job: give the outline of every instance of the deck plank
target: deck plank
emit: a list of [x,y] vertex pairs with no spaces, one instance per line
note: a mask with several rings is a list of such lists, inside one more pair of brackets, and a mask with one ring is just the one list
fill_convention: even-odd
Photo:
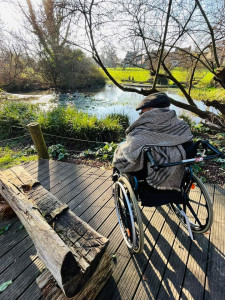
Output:
[[[198,298],[203,299],[205,291],[205,284],[207,264],[208,254],[210,235],[210,231],[203,234],[194,234],[195,239],[191,244],[185,272],[184,282],[181,293],[181,298],[190,297],[190,294],[194,299]],[[203,203],[205,198],[204,198],[203,194],[198,191],[198,197],[197,194],[194,198],[194,195],[190,198]],[[206,215],[204,210],[204,212],[200,209],[198,213],[199,220],[205,220]],[[213,194],[210,196],[213,197]],[[195,284],[192,283],[195,282]]]
[[[16,231],[17,232],[20,225],[21,224],[16,215],[13,219],[5,221],[0,222],[1,225],[0,226],[1,227],[5,226],[10,225],[9,230],[5,231],[3,235],[0,235],[0,244],[2,244],[2,242],[6,242],[9,237]],[[0,256],[1,258],[1,254],[0,252]]]
[[36,280],[34,280],[22,293],[18,298],[18,300],[31,300],[35,299],[44,300],[42,295],[41,291],[36,282]]
[[[105,182],[101,180],[95,179],[93,181],[89,178],[84,182],[88,184],[89,184],[87,188],[83,189],[80,193],[80,191],[79,187],[74,194],[74,198],[67,202],[71,209],[72,210],[76,209],[77,212],[79,209],[79,213],[81,213],[85,210],[101,195],[106,195],[102,192],[107,191],[108,191],[111,184],[110,182],[106,181]],[[104,202],[104,199],[101,200]]]
[[[156,299],[157,294],[160,287],[163,275],[166,267],[170,249],[169,244],[173,242],[174,236],[174,231],[176,230],[171,231],[169,224],[166,222],[166,218],[168,218],[169,209],[164,206],[159,208],[157,212],[154,216],[155,218],[151,221],[148,240],[149,241],[148,252],[149,250],[148,259],[148,263],[141,279],[140,283],[138,287],[135,295],[135,299]],[[171,235],[164,238],[164,235],[167,234],[167,230],[170,230]],[[167,253],[162,253],[166,250],[167,248]]]
[[208,264],[206,282],[204,299],[210,300],[215,299],[224,299],[225,291],[225,241],[224,237],[225,227],[225,190],[217,189],[217,193],[214,196],[214,220],[211,231],[210,243],[209,247],[208,260]]
[[[120,241],[119,248],[113,248],[115,249],[113,253],[117,256],[114,262],[113,275],[113,277],[110,282],[106,284],[106,288],[102,291],[97,299],[107,299],[105,298],[111,299],[111,297],[119,297],[119,290],[117,289],[117,285],[120,279],[123,274],[126,274],[126,269],[133,256],[127,248],[124,242],[123,243],[121,238]],[[151,219],[155,212],[155,209],[151,209],[145,208],[142,213],[142,217],[144,225],[144,231],[146,231]],[[113,221],[117,223],[116,218],[116,212],[114,215],[115,221]]]
[[182,299],[187,298],[193,297],[193,299],[200,298],[198,299],[203,299],[204,295],[205,278],[206,274],[207,262],[209,242],[208,235],[209,234],[203,235],[195,234],[195,241],[192,242],[191,245],[187,262],[185,275],[184,279],[184,283],[182,288],[181,297]]
[[[139,255],[133,255],[127,248],[124,242],[118,225],[112,192],[111,172],[103,169],[71,164],[50,160],[40,160],[23,164],[24,168],[40,181],[43,186],[49,190],[63,202],[68,204],[73,211],[97,231],[109,238],[110,242],[108,250],[110,254],[116,256],[112,259],[113,267],[113,274],[97,298],[97,300],[104,299],[163,299],[224,299],[225,289],[224,285],[225,279],[224,271],[225,267],[225,240],[223,234],[225,230],[225,190],[213,185],[207,185],[210,194],[214,199],[214,222],[210,234],[198,235],[193,243],[188,238],[186,229],[180,225],[175,215],[165,207],[157,208],[144,208],[142,214],[145,231],[145,243],[144,252]],[[30,299],[37,300],[42,297],[35,280],[40,271],[44,266],[37,256],[36,251],[30,238],[24,228],[20,229],[20,221],[15,218],[10,221],[11,225],[10,229],[0,237],[1,248],[0,257],[0,284],[12,278],[13,282],[0,296],[1,300],[15,299],[26,300]],[[0,224],[8,224],[8,221]]]
[[[31,261],[30,265],[25,269],[24,268],[24,272],[19,275],[13,282],[4,292],[1,299],[3,300],[16,299],[28,288],[40,274],[40,271],[43,269],[44,265],[42,261],[38,258],[34,259],[36,260]],[[35,299],[32,296],[31,300]]]
[[[16,244],[16,245],[12,250],[8,252],[1,258],[0,263],[0,274],[5,270],[11,265],[16,262],[17,259],[28,249],[33,245],[33,243],[29,236],[27,234],[26,236],[23,240]],[[24,229],[23,229],[24,231],[26,230]],[[25,233],[26,235],[26,232]]]

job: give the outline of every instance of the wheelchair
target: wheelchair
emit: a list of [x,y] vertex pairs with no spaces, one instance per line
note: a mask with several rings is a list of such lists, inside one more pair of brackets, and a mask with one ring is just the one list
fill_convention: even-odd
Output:
[[151,153],[151,148],[144,148],[148,164],[150,162],[150,167],[157,171],[161,168],[170,167],[178,165],[185,165],[184,175],[181,184],[180,191],[168,190],[158,190],[152,187],[147,183],[146,178],[143,174],[138,172],[134,173],[125,174],[117,172],[113,174],[114,185],[113,189],[114,199],[118,221],[125,242],[128,248],[135,253],[142,253],[144,245],[144,234],[141,214],[138,202],[141,202],[142,206],[159,206],[167,204],[176,215],[183,226],[188,230],[190,238],[193,240],[193,233],[203,233],[208,231],[211,227],[213,220],[213,204],[209,194],[205,186],[202,182],[193,172],[193,164],[202,162],[202,161],[220,157],[225,158],[225,155],[207,141],[201,140],[194,143],[196,154],[200,147],[203,151],[202,156],[198,156],[194,158],[190,158],[177,162],[163,164],[159,165],[154,159]]

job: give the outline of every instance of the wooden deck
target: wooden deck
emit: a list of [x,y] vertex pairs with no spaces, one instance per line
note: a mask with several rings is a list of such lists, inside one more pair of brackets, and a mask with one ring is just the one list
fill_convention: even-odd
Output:
[[[178,222],[175,215],[165,206],[158,208],[143,208],[142,215],[145,231],[145,242],[144,253],[137,255],[131,255],[122,239],[116,216],[112,195],[111,171],[106,171],[102,169],[69,164],[60,162],[43,160],[23,165],[25,169],[40,181],[43,186],[59,198],[62,202],[67,203],[72,210],[85,221],[102,234],[110,239],[109,252],[116,257],[112,259],[114,271],[112,276],[99,296],[97,300],[104,299],[193,299],[210,299],[217,300],[225,298],[225,190],[211,185],[207,186],[214,202],[214,221],[211,232],[203,235],[195,235],[196,239],[193,243],[189,239],[186,231]],[[10,223],[11,227],[0,238],[0,286],[4,281],[13,280],[12,284],[0,294],[0,300],[30,300],[43,299],[35,281],[44,267],[37,255],[32,242],[18,219],[14,219],[4,223],[0,223],[0,227]]]

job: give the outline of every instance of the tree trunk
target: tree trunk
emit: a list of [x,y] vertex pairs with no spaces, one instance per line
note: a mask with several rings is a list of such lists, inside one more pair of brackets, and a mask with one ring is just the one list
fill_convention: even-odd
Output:
[[[84,290],[86,285],[94,274],[105,252],[108,243],[107,239],[95,231],[72,212],[66,204],[62,204],[57,198],[41,186],[39,182],[31,177],[22,167],[14,167],[14,168],[0,172],[0,193],[13,209],[19,218],[31,237],[37,250],[39,256],[51,273],[64,293],[68,297],[72,297]],[[107,275],[112,270],[109,262],[107,268]]]

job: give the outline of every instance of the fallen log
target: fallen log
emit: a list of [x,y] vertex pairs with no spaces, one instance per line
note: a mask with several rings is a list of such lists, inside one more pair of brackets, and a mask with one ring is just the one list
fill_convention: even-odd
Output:
[[[98,294],[101,290],[111,275],[111,271],[108,267],[110,264],[111,259],[107,252],[105,252],[104,256],[96,269],[93,275],[91,280],[86,284],[85,288],[74,297],[70,300],[80,300],[84,299],[87,300],[91,300],[95,299]],[[62,291],[58,286],[54,278],[48,270],[46,270],[35,280],[42,293],[45,300],[64,300],[68,299],[62,292]]]
[[[41,186],[39,182],[33,178],[21,167],[12,167],[14,168],[0,172],[0,193],[16,213],[32,239],[37,250],[39,256],[47,267],[66,296],[71,297],[84,293],[85,287],[88,283],[92,281],[96,270],[103,258],[108,244],[108,240],[97,232],[73,213],[66,204],[61,203],[57,198]],[[107,279],[111,270],[111,266],[109,262],[105,272]],[[100,274],[103,278],[105,274]]]

